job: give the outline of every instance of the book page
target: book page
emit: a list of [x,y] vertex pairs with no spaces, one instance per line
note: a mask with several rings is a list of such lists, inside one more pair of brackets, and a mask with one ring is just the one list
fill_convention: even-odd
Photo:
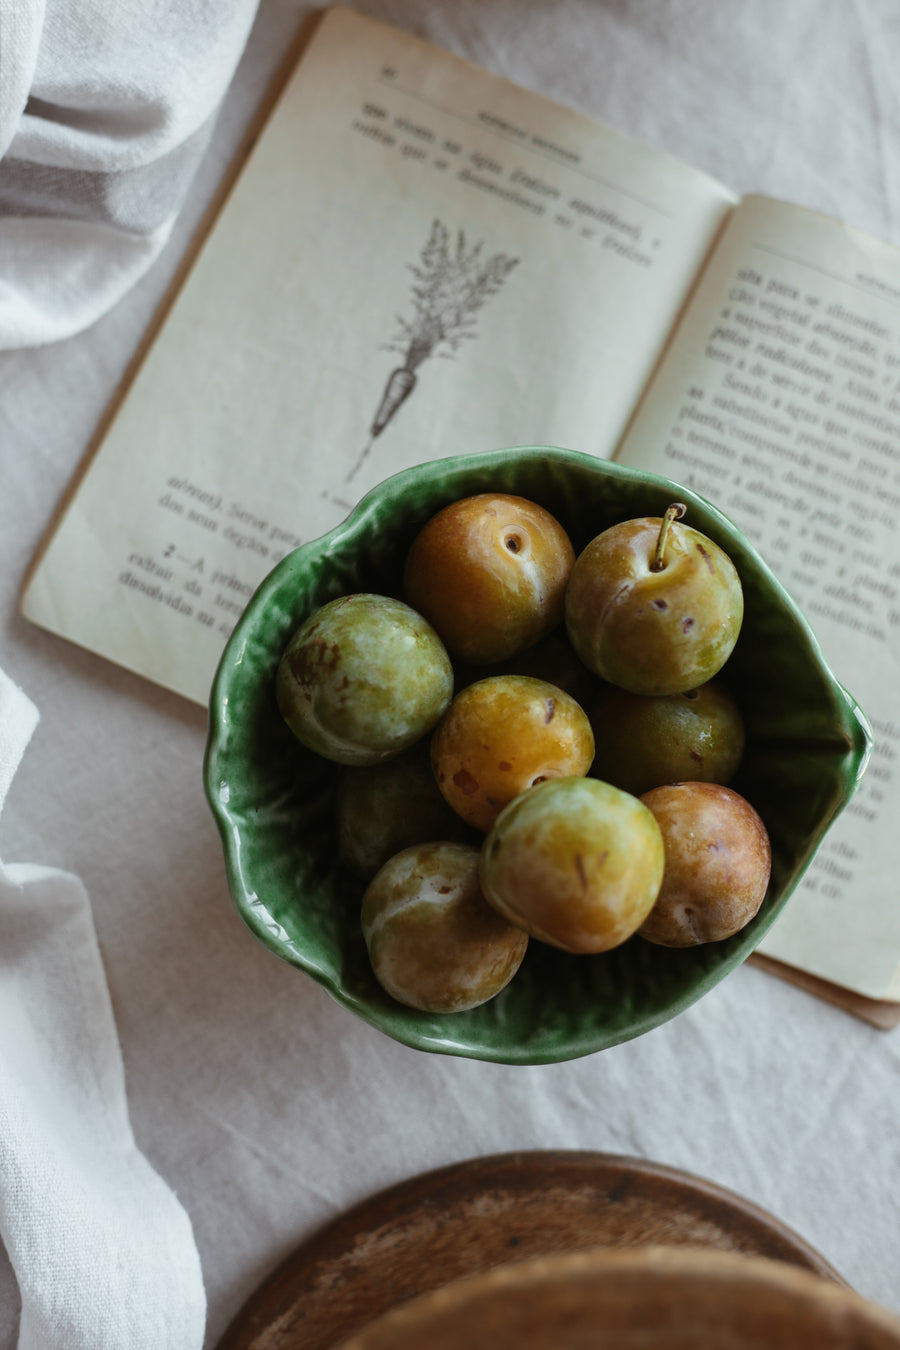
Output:
[[874,998],[900,999],[900,900],[898,896],[897,821],[900,817],[900,715],[900,549],[897,527],[900,504],[900,251],[838,222],[785,204],[751,196],[733,215],[617,459],[666,474],[710,498],[749,536],[806,614],[835,673],[870,718],[876,738],[872,759],[856,795],[831,829],[803,882],[759,950],[766,954]]
[[395,471],[430,459],[524,443],[555,444],[609,456],[621,434],[698,269],[733,202],[725,188],[679,162],[379,22],[339,9],[328,11],[278,102],[25,591],[22,609],[31,620],[203,704],[224,644],[257,583],[288,551],[339,523],[365,491]]

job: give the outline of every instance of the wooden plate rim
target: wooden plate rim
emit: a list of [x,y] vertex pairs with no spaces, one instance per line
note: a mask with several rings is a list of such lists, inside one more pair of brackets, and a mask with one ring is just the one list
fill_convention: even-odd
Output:
[[[670,1217],[672,1230],[661,1241],[769,1256],[845,1286],[845,1281],[810,1244],[765,1209],[714,1182],[667,1165],[624,1155],[584,1150],[524,1150],[464,1160],[407,1178],[359,1202],[301,1242],[250,1295],[217,1345],[224,1350],[327,1350],[394,1304],[464,1276],[535,1255],[617,1244],[616,1227],[633,1216]],[[588,1234],[566,1232],[567,1221],[578,1227],[587,1213],[593,1226]],[[438,1243],[443,1260],[436,1272],[429,1242]],[[623,1245],[642,1246],[646,1242],[630,1238]]]

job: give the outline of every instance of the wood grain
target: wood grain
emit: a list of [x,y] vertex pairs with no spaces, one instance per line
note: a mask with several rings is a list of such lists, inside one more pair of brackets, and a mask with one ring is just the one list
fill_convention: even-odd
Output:
[[389,1311],[343,1343],[339,1350],[494,1350],[500,1346],[524,1350],[719,1350],[900,1350],[900,1320],[849,1290],[797,1267],[762,1257],[684,1247],[647,1247],[639,1249],[560,1253],[502,1267],[454,1283]]
[[303,1243],[250,1298],[218,1345],[221,1350],[327,1350],[395,1305],[457,1279],[537,1256],[595,1248],[696,1247],[773,1258],[843,1284],[835,1270],[797,1235],[758,1207],[704,1180],[657,1164],[603,1153],[540,1150],[474,1159],[416,1177],[364,1201]]

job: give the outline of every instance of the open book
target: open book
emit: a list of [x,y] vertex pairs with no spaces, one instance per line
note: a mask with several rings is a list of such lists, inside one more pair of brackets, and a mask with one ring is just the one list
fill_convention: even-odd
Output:
[[900,252],[835,220],[759,196],[738,201],[726,187],[681,162],[379,22],[340,8],[327,11],[274,98],[264,123],[97,439],[83,472],[26,581],[22,609],[32,621],[203,704],[224,643],[253,588],[286,552],[337,524],[366,490],[396,470],[442,456],[523,443],[571,447],[665,474],[707,495],[748,534],[808,614],[835,672],[872,719],[878,739],[868,775],[761,951],[868,1000],[872,1020],[900,1013],[900,840],[900,720],[892,708],[900,667]]

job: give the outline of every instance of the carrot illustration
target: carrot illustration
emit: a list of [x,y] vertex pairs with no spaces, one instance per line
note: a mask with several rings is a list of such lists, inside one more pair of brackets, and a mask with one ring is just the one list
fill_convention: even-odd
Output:
[[453,357],[464,341],[477,336],[477,313],[497,293],[519,260],[501,252],[485,258],[483,242],[468,245],[464,231],[458,229],[454,241],[448,228],[439,220],[434,220],[418,264],[409,265],[414,278],[411,290],[411,318],[398,318],[396,332],[385,349],[401,353],[403,360],[390,374],[370,429],[368,443],[347,477],[348,482],[358,472],[369,453],[375,440],[385,429],[416,387],[418,367],[431,356]]
[[395,369],[390,375],[381,401],[369,432],[373,439],[381,433],[415,387],[417,380],[416,371],[406,365]]

